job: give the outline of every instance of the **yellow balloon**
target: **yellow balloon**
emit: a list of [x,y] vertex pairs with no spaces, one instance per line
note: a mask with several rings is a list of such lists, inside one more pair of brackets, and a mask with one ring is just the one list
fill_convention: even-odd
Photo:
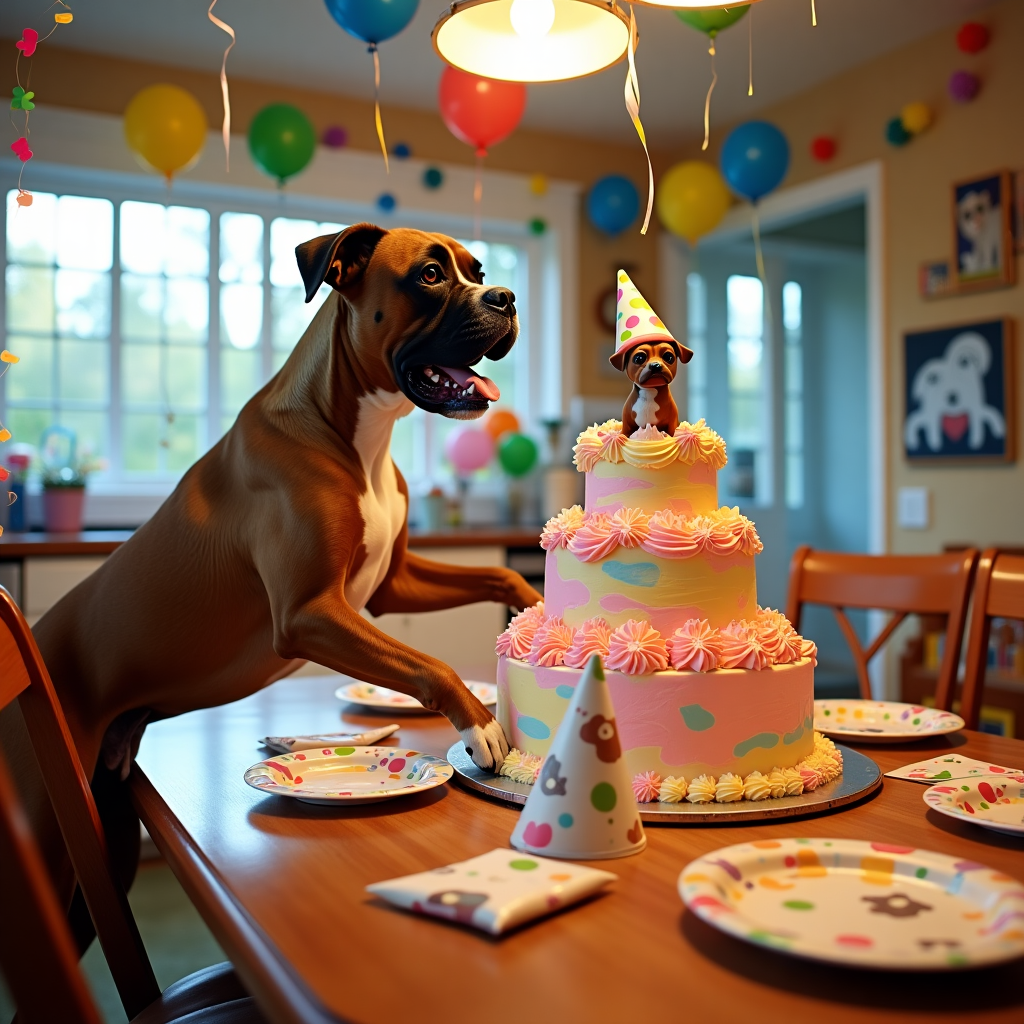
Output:
[[174,173],[192,166],[198,159],[206,139],[207,123],[205,113],[196,98],[189,92],[175,85],[158,84],[144,88],[133,97],[125,111],[124,128],[126,141],[141,162],[165,175],[170,180]]
[[907,132],[916,135],[928,128],[932,120],[932,113],[927,104],[919,101],[906,105],[901,112],[901,122],[903,127]]
[[673,233],[685,239],[692,245],[701,237],[715,228],[725,214],[731,202],[729,191],[718,169],[711,164],[701,161],[686,161],[673,166],[660,180],[656,197],[656,208],[662,224]]

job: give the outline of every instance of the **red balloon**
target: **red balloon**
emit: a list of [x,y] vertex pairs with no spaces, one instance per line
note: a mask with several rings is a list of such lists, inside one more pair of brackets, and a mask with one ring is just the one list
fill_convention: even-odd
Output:
[[518,125],[523,115],[526,102],[526,88],[522,83],[498,81],[479,77],[448,66],[443,71],[439,88],[439,104],[442,117],[449,130],[460,140],[474,147],[479,155],[485,155],[487,148],[508,136]]
[[985,49],[989,42],[990,34],[987,27],[979,23],[969,22],[962,25],[957,33],[956,40],[958,48],[963,52],[972,54],[980,52]]
[[837,151],[837,144],[834,138],[826,136],[818,136],[811,142],[811,154],[814,159],[820,162],[828,162],[834,157]]

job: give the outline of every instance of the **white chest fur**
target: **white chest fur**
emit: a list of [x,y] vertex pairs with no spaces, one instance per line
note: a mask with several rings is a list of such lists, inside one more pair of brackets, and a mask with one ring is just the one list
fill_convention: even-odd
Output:
[[396,420],[412,411],[413,405],[403,394],[379,391],[359,398],[354,443],[364,470],[366,489],[359,499],[359,508],[363,523],[363,541],[367,557],[354,576],[345,581],[345,597],[349,605],[356,610],[362,610],[387,573],[392,557],[393,546],[405,523],[407,511],[406,501],[398,488],[396,471],[390,455],[390,444],[393,426]]
[[657,412],[659,407],[656,401],[657,390],[653,388],[638,387],[639,396],[633,407],[637,427],[657,426]]

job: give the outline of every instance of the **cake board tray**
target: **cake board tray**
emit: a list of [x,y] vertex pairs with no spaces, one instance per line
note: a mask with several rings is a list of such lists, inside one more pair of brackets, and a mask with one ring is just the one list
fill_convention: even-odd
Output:
[[[816,814],[860,800],[882,786],[882,774],[878,765],[867,756],[837,743],[843,755],[843,775],[810,793],[761,801],[742,801],[724,804],[663,804],[656,802],[637,805],[641,819],[648,824],[732,824]],[[464,744],[461,740],[451,746],[445,757],[455,770],[455,778],[467,788],[506,803],[524,805],[533,787],[480,769],[466,752]]]

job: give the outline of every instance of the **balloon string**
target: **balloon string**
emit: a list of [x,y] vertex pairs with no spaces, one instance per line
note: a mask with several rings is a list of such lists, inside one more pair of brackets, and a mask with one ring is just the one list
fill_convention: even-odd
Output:
[[753,10],[748,10],[748,96],[753,96],[754,92],[753,77],[753,45],[752,30]]
[[816,8],[815,0],[811,0],[812,23],[812,27],[817,27]]
[[483,167],[483,161],[487,151],[481,148],[476,151],[476,170],[473,195],[474,207],[474,240],[480,241],[482,237],[482,207],[483,185],[482,173]]
[[717,74],[715,68],[715,56],[716,54],[713,35],[712,35],[709,50],[711,60],[712,78],[706,97],[704,112],[704,139],[702,147],[702,151],[707,149],[709,144],[710,122],[710,104],[713,91],[717,82]]
[[230,172],[230,147],[231,109],[228,82],[226,71],[226,62],[229,54],[236,42],[235,31],[231,26],[214,15],[213,10],[218,0],[212,0],[208,12],[208,18],[217,27],[229,35],[231,40],[223,54],[220,77],[223,105],[222,137],[225,151],[226,171]]
[[390,174],[389,160],[381,116],[379,99],[380,77],[380,66],[378,50],[376,44],[371,43],[368,51],[372,54],[374,66],[375,94],[375,124],[378,138],[385,163],[386,173]]
[[772,324],[772,319],[770,293],[766,274],[762,248],[758,208],[756,202],[753,204],[752,223],[752,229],[755,248],[755,257],[758,276],[762,285],[764,308],[764,319],[768,324]]
[[631,3],[628,51],[628,71],[624,90],[625,106],[644,148],[647,157],[649,176],[649,192],[647,208],[641,234],[646,235],[653,210],[654,196],[654,175],[644,130],[639,114],[640,108],[640,92],[635,63],[635,50],[637,33],[634,9]]

